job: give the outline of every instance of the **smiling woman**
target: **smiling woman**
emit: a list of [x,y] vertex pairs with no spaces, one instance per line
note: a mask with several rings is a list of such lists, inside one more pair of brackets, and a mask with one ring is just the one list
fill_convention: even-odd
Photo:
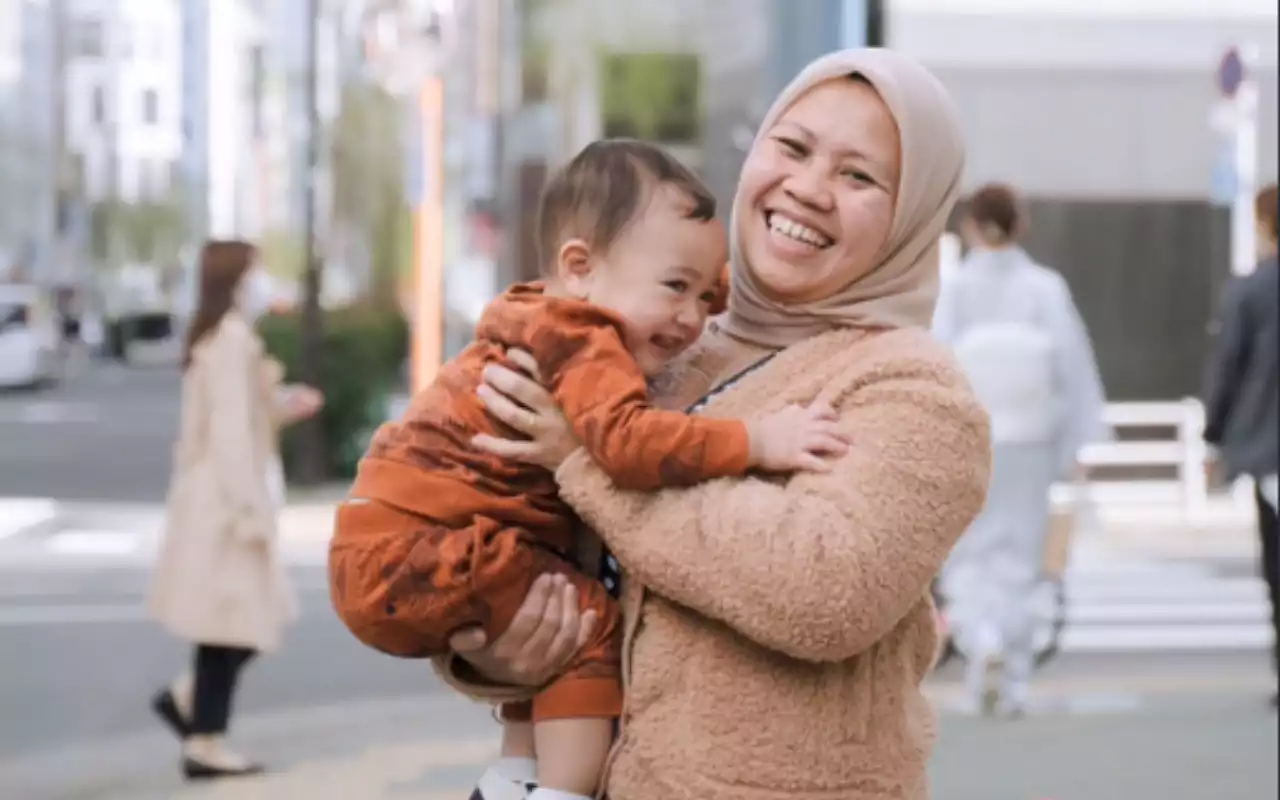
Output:
[[[629,626],[625,645],[626,714],[605,783],[611,800],[798,800],[820,796],[848,800],[923,800],[929,796],[925,767],[936,725],[919,685],[933,663],[937,639],[928,588],[947,552],[982,506],[990,460],[988,421],[949,354],[928,332],[938,285],[938,242],[958,192],[964,154],[956,111],[942,86],[917,63],[891,50],[854,50],[830,54],[808,66],[776,100],[748,154],[733,210],[729,311],[711,322],[697,343],[658,377],[656,401],[722,422],[794,404],[828,405],[849,445],[824,470],[777,477],[731,476],[690,486],[637,492],[613,480],[566,423],[555,396],[526,376],[494,367],[486,374],[492,414],[528,438],[484,443],[490,451],[554,468],[559,496],[599,533],[627,574],[622,603]],[[574,628],[580,620],[535,592],[518,614],[524,622],[491,642],[464,633],[450,643],[465,657],[449,662],[451,679],[481,696],[494,688],[483,678],[539,684],[555,654],[539,640]]]

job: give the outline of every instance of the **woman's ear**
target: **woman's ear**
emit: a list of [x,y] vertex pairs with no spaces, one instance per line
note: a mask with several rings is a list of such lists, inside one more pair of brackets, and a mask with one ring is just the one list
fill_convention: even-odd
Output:
[[573,238],[563,243],[557,253],[555,265],[555,276],[573,298],[585,299],[589,293],[593,273],[590,247],[583,239]]

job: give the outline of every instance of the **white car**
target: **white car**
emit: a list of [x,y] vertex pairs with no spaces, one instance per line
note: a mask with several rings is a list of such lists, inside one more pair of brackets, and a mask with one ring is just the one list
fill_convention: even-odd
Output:
[[59,373],[59,352],[60,328],[56,315],[43,294],[37,287],[28,285],[0,285],[0,387],[17,387],[36,386],[57,380]]

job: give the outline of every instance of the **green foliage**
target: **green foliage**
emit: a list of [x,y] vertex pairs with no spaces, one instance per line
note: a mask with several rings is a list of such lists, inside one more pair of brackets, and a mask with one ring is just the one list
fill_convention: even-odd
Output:
[[602,56],[600,93],[605,136],[610,137],[627,137],[674,144],[692,143],[700,139],[702,118],[700,61],[697,55],[658,53],[623,54],[611,53]]
[[117,198],[110,198],[95,203],[90,210],[90,251],[101,262],[113,265],[129,262],[160,265],[174,263],[187,234],[187,227],[184,211],[178,203],[165,201],[148,201],[129,203]]
[[298,231],[290,229],[278,229],[265,232],[260,241],[260,251],[263,265],[270,274],[283,279],[295,279],[302,276],[305,256],[303,236]]
[[[321,376],[318,388],[325,395],[325,405],[320,418],[328,448],[325,474],[332,478],[347,478],[354,475],[355,466],[374,427],[385,418],[387,397],[397,386],[401,368],[408,355],[409,330],[403,315],[385,308],[362,305],[326,312],[321,353]],[[285,365],[287,381],[298,382],[301,347],[301,318],[296,314],[266,316],[259,326],[268,351]],[[298,451],[296,431],[285,431],[282,442],[282,453],[287,475],[296,474]]]

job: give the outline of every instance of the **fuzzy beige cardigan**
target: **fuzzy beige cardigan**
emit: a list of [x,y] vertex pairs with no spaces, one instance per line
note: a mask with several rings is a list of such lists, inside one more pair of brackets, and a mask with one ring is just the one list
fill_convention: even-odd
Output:
[[[610,800],[923,800],[929,796],[925,766],[935,739],[936,717],[920,688],[934,661],[938,639],[928,587],[952,546],[981,508],[991,468],[988,421],[947,351],[922,330],[903,329],[871,334],[850,330],[822,334],[786,350],[715,398],[703,413],[717,417],[739,417],[821,397],[834,402],[854,446],[830,474],[800,474],[787,479],[723,479],[688,488],[642,493],[619,491],[580,450],[557,473],[563,496],[606,541],[627,571],[625,676],[628,704],[607,781]],[[714,330],[703,337],[663,400],[674,407],[691,402],[740,370],[749,355]],[[452,680],[477,695],[492,694],[454,674]]]

